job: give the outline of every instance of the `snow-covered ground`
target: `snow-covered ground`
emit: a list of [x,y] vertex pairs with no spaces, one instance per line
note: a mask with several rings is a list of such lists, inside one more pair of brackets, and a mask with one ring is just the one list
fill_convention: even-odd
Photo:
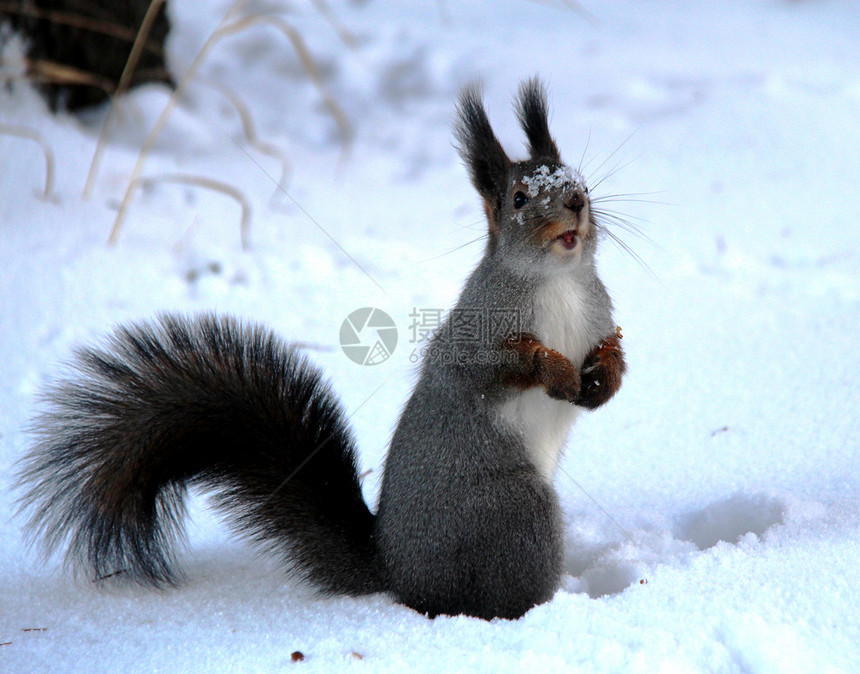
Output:
[[[51,114],[26,87],[0,91],[0,122],[39,131],[57,158],[52,198],[40,201],[45,159],[33,141],[0,135],[0,667],[0,671],[276,671],[293,665],[308,671],[414,671],[860,672],[860,196],[860,6],[840,0],[616,1],[518,1],[329,3],[356,41],[349,47],[308,1],[250,2],[246,14],[274,11],[301,32],[355,135],[348,145],[282,31],[265,24],[226,39],[211,51],[148,157],[141,175],[190,174],[216,179],[241,191],[250,204],[250,249],[240,247],[240,204],[215,190],[160,182],[136,191],[115,247],[105,245],[137,156],[170,93],[158,87],[140,89],[123,101],[90,199],[81,196],[105,110],[83,119]],[[38,391],[76,344],[94,339],[114,324],[168,310],[216,310],[255,319],[306,345],[344,399],[359,440],[367,499],[374,503],[387,441],[414,377],[410,312],[449,307],[481,251],[482,209],[451,144],[450,123],[458,87],[480,77],[494,127],[511,154],[521,154],[522,140],[509,104],[521,78],[538,73],[550,84],[553,132],[568,163],[582,166],[596,196],[629,195],[609,204],[652,240],[614,228],[648,267],[604,240],[599,263],[623,330],[630,371],[616,400],[577,423],[555,482],[566,510],[568,578],[553,600],[514,622],[441,617],[431,621],[385,597],[321,599],[229,534],[199,495],[192,501],[184,587],[163,593],[132,587],[104,588],[73,578],[26,546],[12,484]],[[385,309],[400,329],[394,357],[372,368],[353,364],[337,346],[341,322],[363,305]],[[229,6],[224,0],[171,0],[170,65],[180,77]],[[261,140],[276,146],[292,165],[286,194],[275,192],[281,165],[249,144],[229,95],[245,101]]]

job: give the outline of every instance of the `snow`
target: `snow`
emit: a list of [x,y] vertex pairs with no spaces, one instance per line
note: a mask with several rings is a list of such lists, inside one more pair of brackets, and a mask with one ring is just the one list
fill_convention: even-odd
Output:
[[[0,522],[0,671],[327,671],[860,672],[860,349],[860,206],[857,159],[860,143],[860,12],[853,2],[773,0],[576,2],[448,2],[329,3],[357,42],[348,47],[309,2],[251,2],[246,12],[283,11],[318,60],[323,82],[352,125],[355,140],[348,145],[282,32],[264,25],[228,38],[214,47],[145,162],[142,175],[189,174],[216,179],[241,191],[251,206],[250,248],[240,246],[240,205],[224,193],[159,181],[137,189],[114,247],[105,245],[140,148],[169,96],[160,86],[139,89],[123,101],[90,199],[81,196],[105,110],[79,118],[51,114],[29,88],[0,90],[0,122],[39,131],[57,158],[53,196],[41,201],[45,159],[34,141],[0,134]],[[555,599],[513,622],[442,617],[431,621],[383,597],[320,598],[228,533],[200,495],[193,497],[183,562],[187,583],[171,591],[100,587],[73,577],[26,545],[12,484],[38,394],[75,345],[96,338],[114,324],[168,310],[216,310],[258,320],[304,345],[341,394],[358,437],[367,499],[374,503],[387,441],[416,374],[407,337],[412,310],[449,308],[482,250],[483,211],[451,144],[450,122],[459,86],[482,78],[490,118],[509,155],[520,158],[524,141],[510,104],[521,80],[536,73],[549,84],[552,131],[564,158],[584,175],[593,198],[630,194],[600,204],[642,228],[651,242],[608,222],[654,274],[605,240],[599,253],[601,275],[613,296],[630,370],[617,397],[575,425],[555,482],[566,512],[567,571]],[[371,368],[353,364],[337,346],[341,322],[359,307],[379,307],[393,317],[402,337],[392,358]],[[167,60],[182,74],[229,6],[224,0],[175,1]],[[259,139],[277,147],[290,162],[289,196],[276,192],[281,163],[252,147],[230,102],[208,81],[233,90],[250,109]]]
[[[566,166],[558,167],[551,172],[549,166],[543,165],[538,167],[531,176],[524,176],[522,182],[527,188],[528,194],[531,198],[537,196],[541,190],[548,188],[559,188],[563,187],[565,183],[573,183],[579,185],[585,184],[585,180],[578,171],[574,172],[571,168]],[[549,203],[549,197],[542,202],[545,205]]]

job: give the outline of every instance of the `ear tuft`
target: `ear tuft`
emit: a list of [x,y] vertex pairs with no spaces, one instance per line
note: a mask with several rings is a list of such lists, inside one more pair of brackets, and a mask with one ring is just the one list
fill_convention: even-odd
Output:
[[528,140],[528,148],[532,159],[547,158],[560,163],[561,158],[555,142],[550,133],[548,123],[548,116],[545,87],[536,76],[523,82],[520,88],[520,94],[517,104],[517,115]]
[[496,208],[500,208],[505,188],[505,179],[510,165],[510,161],[493,131],[483,106],[480,88],[474,84],[464,88],[460,95],[454,132],[458,147],[458,151],[469,171],[473,184],[482,197]]

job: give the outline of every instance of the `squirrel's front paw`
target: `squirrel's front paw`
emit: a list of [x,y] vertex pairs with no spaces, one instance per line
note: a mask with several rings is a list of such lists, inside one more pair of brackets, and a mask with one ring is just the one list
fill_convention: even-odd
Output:
[[548,349],[535,354],[536,366],[538,377],[546,392],[552,398],[569,402],[575,403],[580,395],[580,373],[571,361],[555,350]]
[[542,386],[548,395],[553,398],[570,402],[576,402],[580,387],[580,377],[577,369],[570,360],[558,351],[546,347],[531,333],[521,333],[507,338],[502,345],[503,349],[516,353],[520,356],[515,366],[509,365],[502,380],[507,385],[525,389],[535,386]]
[[622,376],[626,369],[623,353],[620,344],[620,334],[601,341],[586,358],[582,370],[582,381],[578,398],[573,402],[588,409],[595,409],[609,400],[620,388]]

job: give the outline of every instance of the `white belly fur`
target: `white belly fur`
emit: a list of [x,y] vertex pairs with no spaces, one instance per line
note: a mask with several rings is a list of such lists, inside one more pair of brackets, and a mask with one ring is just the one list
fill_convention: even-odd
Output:
[[[567,436],[581,409],[571,403],[550,398],[542,387],[532,387],[516,395],[502,404],[500,411],[502,417],[522,435],[528,452],[538,471],[548,482],[552,481]],[[560,352],[568,358],[578,367],[584,359],[590,349],[585,296],[582,287],[568,276],[559,274],[556,278],[549,279],[536,296],[535,314],[536,318],[535,334],[544,345]]]

